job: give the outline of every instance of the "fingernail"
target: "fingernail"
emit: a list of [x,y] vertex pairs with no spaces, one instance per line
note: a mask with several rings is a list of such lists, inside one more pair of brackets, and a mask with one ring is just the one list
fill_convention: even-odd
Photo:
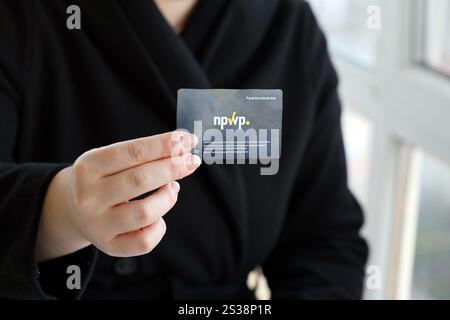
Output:
[[173,190],[175,193],[178,193],[180,189],[180,185],[177,181],[173,181],[170,184],[170,186]]
[[197,136],[194,134],[192,134],[193,147],[194,147],[198,144],[199,140]]
[[191,161],[188,166],[188,170],[194,170],[199,167],[201,163],[201,159],[196,155],[191,155]]

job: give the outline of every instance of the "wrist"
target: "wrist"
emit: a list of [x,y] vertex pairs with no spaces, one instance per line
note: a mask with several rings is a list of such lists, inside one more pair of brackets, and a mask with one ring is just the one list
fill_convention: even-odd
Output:
[[66,181],[68,172],[66,168],[61,171],[54,177],[49,186],[44,201],[40,219],[38,235],[36,247],[36,258],[37,262],[48,260],[70,254],[90,245],[90,242],[85,239],[79,231],[74,220],[68,201],[68,191],[64,182]]

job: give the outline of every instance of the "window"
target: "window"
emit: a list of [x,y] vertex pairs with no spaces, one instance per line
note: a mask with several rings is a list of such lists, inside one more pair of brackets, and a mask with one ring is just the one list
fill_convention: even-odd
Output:
[[365,117],[354,112],[349,108],[345,108],[343,114],[342,121],[343,135],[346,148],[346,154],[348,166],[349,185],[356,197],[364,208],[367,208],[368,204],[368,192],[370,172],[371,149],[373,138],[373,130],[371,121]]
[[373,5],[377,5],[378,0],[310,0],[311,4],[324,30],[329,36],[329,41],[332,51],[344,58],[349,59],[361,66],[366,67],[371,67],[374,65],[376,56],[376,48],[379,32],[368,29],[367,25],[368,9]]
[[[366,222],[364,233],[371,247],[368,265],[380,270],[380,286],[376,288],[366,288],[365,297],[369,299],[388,299],[429,298],[450,299],[450,281],[448,275],[450,268],[450,129],[448,123],[450,116],[450,0],[309,0],[329,41],[331,54],[340,78],[340,94],[344,107],[342,124],[349,170],[349,185],[365,208]],[[367,25],[371,6],[377,6],[381,14],[381,30],[371,30]]]
[[421,13],[423,16],[422,37],[421,46],[422,56],[421,58],[423,63],[438,72],[450,76],[450,1],[446,0],[428,0],[423,3],[423,9]]
[[439,160],[429,155],[424,155],[421,166],[419,196],[417,233],[414,260],[414,266],[411,297],[415,299],[450,299],[450,279],[449,275],[450,265],[450,188],[450,163]]

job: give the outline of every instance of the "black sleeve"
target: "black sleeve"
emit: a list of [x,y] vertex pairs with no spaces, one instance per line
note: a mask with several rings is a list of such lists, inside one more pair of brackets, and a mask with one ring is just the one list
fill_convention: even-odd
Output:
[[364,272],[368,251],[366,243],[359,234],[363,221],[362,210],[348,189],[345,157],[340,124],[340,104],[337,92],[337,77],[328,55],[326,41],[308,5],[306,5],[305,25],[309,26],[304,29],[305,36],[306,59],[301,63],[310,66],[309,78],[315,99],[315,122],[309,140],[305,155],[300,164],[299,174],[296,178],[296,183],[291,195],[290,210],[281,238],[273,253],[263,267],[274,299],[359,299],[362,295]]
[[32,20],[31,11],[32,1],[20,1],[0,0],[0,297],[15,299],[49,299],[55,296],[65,298],[78,297],[82,290],[66,292],[66,281],[59,283],[55,282],[66,270],[68,264],[78,264],[86,276],[82,278],[84,286],[92,270],[95,259],[96,250],[90,247],[72,255],[51,261],[40,266],[36,264],[34,255],[38,228],[43,201],[49,184],[56,173],[67,165],[62,164],[44,163],[16,163],[14,155],[20,128],[19,119],[20,109],[26,87],[26,71],[30,61]]

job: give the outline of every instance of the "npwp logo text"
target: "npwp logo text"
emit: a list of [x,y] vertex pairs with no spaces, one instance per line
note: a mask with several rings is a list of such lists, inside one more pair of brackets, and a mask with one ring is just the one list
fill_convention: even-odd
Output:
[[215,116],[213,121],[215,126],[220,126],[221,130],[223,130],[225,126],[238,126],[238,129],[242,129],[243,124],[244,125],[248,126],[250,125],[250,121],[244,116],[237,116],[237,112],[233,112],[231,116],[232,117],[222,116]]

